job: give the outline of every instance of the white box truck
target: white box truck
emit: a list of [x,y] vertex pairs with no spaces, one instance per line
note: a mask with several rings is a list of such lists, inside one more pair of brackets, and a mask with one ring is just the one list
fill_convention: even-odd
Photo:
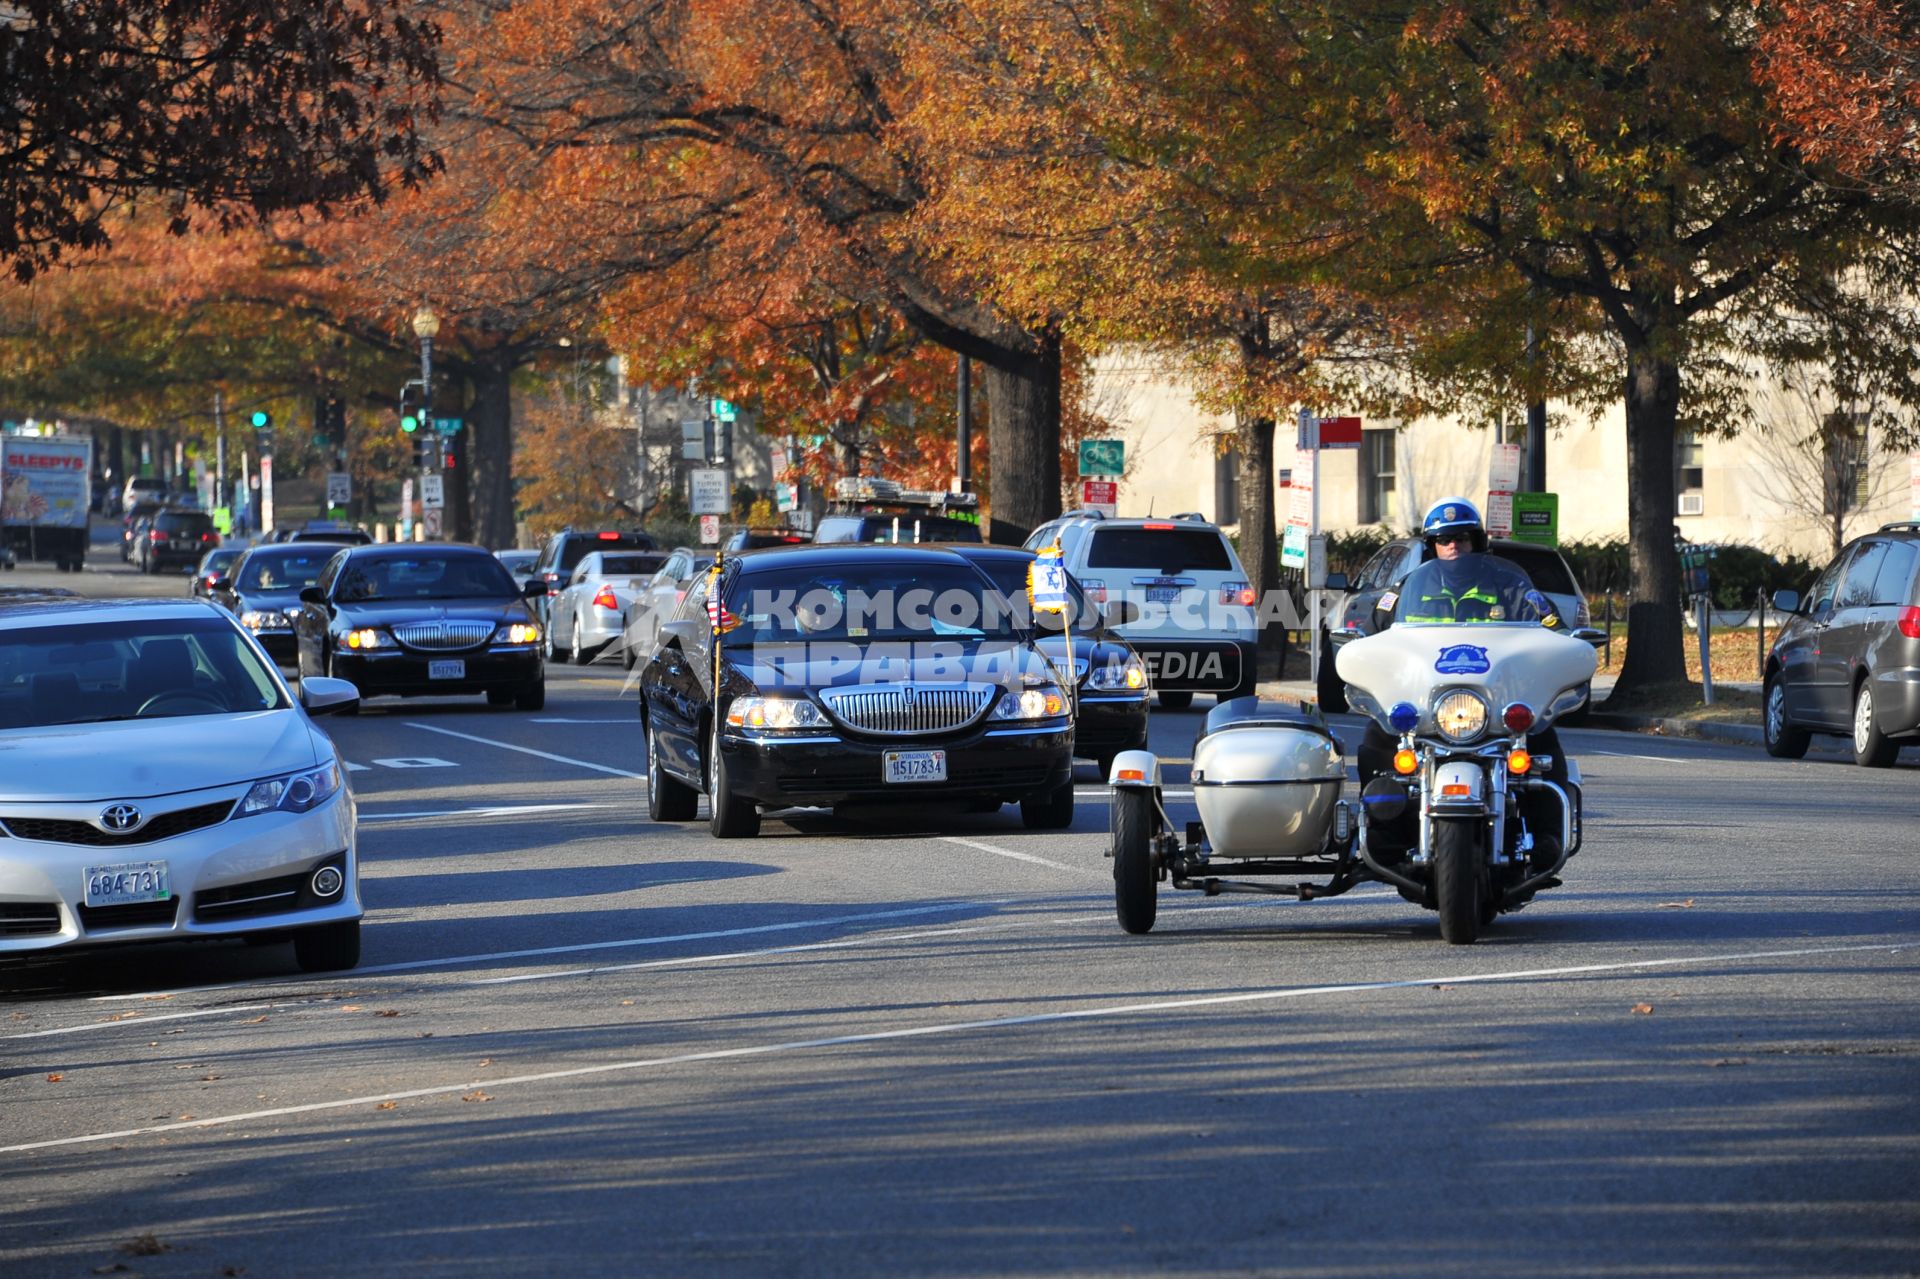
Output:
[[89,546],[93,439],[74,435],[37,436],[0,434],[0,542],[20,558],[52,562],[62,571],[80,571]]

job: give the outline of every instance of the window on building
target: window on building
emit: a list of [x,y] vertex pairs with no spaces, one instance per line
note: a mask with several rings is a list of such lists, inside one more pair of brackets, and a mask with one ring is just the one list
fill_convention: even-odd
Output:
[[1704,448],[1699,435],[1692,430],[1678,432],[1675,443],[1675,451],[1677,514],[1682,515],[1699,515],[1704,513]]
[[1358,492],[1359,504],[1358,517],[1360,524],[1391,523],[1398,515],[1396,495],[1396,431],[1389,429],[1363,430],[1359,462]]
[[1837,412],[1827,416],[1823,431],[1823,514],[1830,517],[1848,515],[1867,502],[1869,454],[1866,423],[1862,414]]

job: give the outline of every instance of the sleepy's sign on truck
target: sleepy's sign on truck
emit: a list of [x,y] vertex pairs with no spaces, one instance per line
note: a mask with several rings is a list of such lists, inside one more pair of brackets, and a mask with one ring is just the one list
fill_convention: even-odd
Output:
[[62,569],[79,569],[86,553],[91,492],[92,439],[80,436],[7,436],[0,436],[0,527],[8,544],[29,558],[55,560]]

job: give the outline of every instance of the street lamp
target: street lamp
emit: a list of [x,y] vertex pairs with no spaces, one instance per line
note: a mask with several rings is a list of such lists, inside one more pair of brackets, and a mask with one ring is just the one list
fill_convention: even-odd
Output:
[[422,395],[420,445],[419,464],[421,484],[423,523],[427,506],[427,480],[432,468],[432,455],[438,451],[432,414],[432,343],[440,328],[440,319],[430,307],[424,304],[411,316],[411,325],[420,342]]

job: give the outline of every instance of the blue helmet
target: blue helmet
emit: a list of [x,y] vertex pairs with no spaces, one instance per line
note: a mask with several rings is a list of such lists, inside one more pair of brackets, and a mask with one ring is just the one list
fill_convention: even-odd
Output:
[[1436,502],[1428,511],[1423,520],[1421,531],[1430,548],[1437,537],[1444,533],[1469,533],[1474,551],[1485,551],[1488,543],[1484,524],[1479,511],[1472,503],[1461,497],[1448,497]]

